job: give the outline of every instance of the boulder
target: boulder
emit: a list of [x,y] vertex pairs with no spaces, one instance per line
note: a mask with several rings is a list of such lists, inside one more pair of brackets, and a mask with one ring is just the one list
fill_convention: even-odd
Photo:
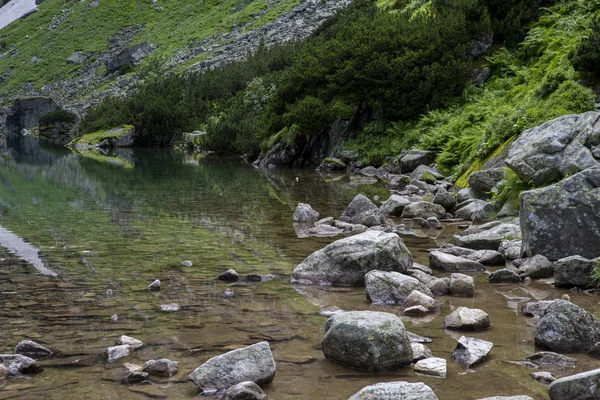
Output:
[[416,290],[428,296],[433,296],[430,290],[425,285],[415,278],[393,271],[387,272],[375,270],[365,274],[366,296],[368,300],[375,304],[402,304],[411,293]]
[[[402,302],[402,307],[407,309],[411,307],[418,306],[422,306],[428,311],[436,311],[440,309],[440,304],[432,297],[418,290],[413,290],[405,299],[403,303]],[[426,290],[429,292],[429,289]]]
[[439,400],[431,388],[425,384],[420,382],[416,383],[412,383],[400,381],[401,382],[392,382],[380,383],[368,386],[362,389],[347,400],[396,400],[400,399],[405,400]]
[[149,373],[150,375],[154,375],[170,377],[177,374],[179,366],[178,362],[177,362],[165,358],[161,359],[157,359],[148,361],[144,364],[143,371]]
[[430,267],[436,269],[440,269],[446,272],[463,271],[484,271],[485,269],[483,265],[475,261],[445,253],[438,251],[432,251],[429,256]]
[[523,235],[522,252],[530,257],[537,254],[542,254],[552,261],[567,257],[577,255],[587,258],[597,257],[600,246],[600,202],[600,165],[574,175],[548,187],[526,191],[521,194],[521,209],[520,218]]
[[446,212],[444,208],[440,205],[425,201],[417,201],[419,202],[412,203],[406,206],[403,211],[401,217],[404,218],[421,218],[426,219],[433,216],[439,219],[444,217]]
[[500,245],[498,252],[502,254],[507,260],[514,260],[520,258],[521,256],[522,241],[517,239],[513,240],[503,240]]
[[409,183],[411,178],[405,175],[392,175],[388,177],[388,186],[390,190],[404,190]]
[[227,389],[221,398],[221,400],[266,400],[267,396],[259,386],[255,383],[251,381],[247,381],[234,385]]
[[298,203],[293,215],[293,222],[316,222],[319,218],[320,214],[312,208],[309,204],[303,203]]
[[411,343],[411,347],[413,352],[413,363],[417,362],[417,361],[432,357],[433,357],[431,351],[428,347],[421,343]]
[[592,148],[600,143],[600,124],[598,120],[600,115],[598,112],[589,112],[577,115],[567,115],[525,131],[511,144],[508,156],[505,162],[508,167],[512,169],[523,182],[531,182],[537,187],[550,184],[570,175],[583,171],[589,168],[599,166],[600,162],[593,157]]
[[85,62],[88,58],[88,57],[85,53],[78,51],[73,53],[67,58],[67,62],[71,63],[72,64],[81,64]]
[[454,196],[453,196],[444,189],[440,188],[436,193],[433,199],[433,203],[442,206],[446,211],[450,211],[456,206],[457,202]]
[[483,194],[489,194],[494,186],[502,180],[504,179],[504,168],[491,168],[483,170],[477,171],[470,174],[468,180],[470,187]]
[[523,304],[522,309],[523,314],[527,316],[537,317],[538,318],[542,316],[546,311],[548,307],[553,301],[536,301],[534,302],[530,302]]
[[450,279],[450,292],[452,296],[461,297],[474,297],[474,279],[470,276],[458,273],[452,273]]
[[551,400],[595,400],[600,398],[600,369],[597,369],[585,372],[558,379],[551,383],[549,387],[549,395]]
[[556,378],[550,373],[548,372],[543,371],[539,372],[534,372],[530,374],[531,377],[538,382],[547,385],[551,384]]
[[413,368],[416,373],[441,378],[446,378],[447,372],[446,360],[442,358],[432,357],[418,361]]
[[378,207],[369,200],[368,198],[361,194],[358,194],[352,201],[344,211],[339,220],[343,222],[354,224],[361,224],[370,227],[372,226],[381,225],[381,213]]
[[405,273],[413,262],[412,255],[398,235],[391,233],[386,233],[374,231],[368,231],[361,234],[335,241],[324,248],[313,253],[294,269],[292,276],[292,283],[359,286],[364,285],[365,274],[371,270],[390,271]]
[[341,171],[345,171],[348,165],[340,159],[336,158],[325,158],[316,169],[317,171],[322,172]]
[[104,131],[101,131],[77,137],[70,142],[67,146],[79,152],[85,153],[85,151],[109,148],[114,148],[131,147],[134,143],[135,128],[130,125],[123,125],[123,126]]
[[134,348],[129,345],[117,345],[119,346],[114,346],[107,348],[106,353],[107,358],[109,363],[111,363],[121,358],[129,356],[129,355],[133,349]]
[[455,218],[457,218],[469,221],[473,219],[475,215],[479,213],[483,210],[487,203],[482,200],[473,200],[468,203],[462,206],[460,204],[456,206],[453,212]]
[[481,195],[481,194],[476,192],[474,189],[469,187],[470,188],[464,188],[458,191],[457,194],[457,202],[460,203],[470,199],[479,199]]
[[429,217],[424,221],[420,224],[421,228],[426,229],[443,229],[443,225],[440,222],[436,217]]
[[[554,264],[554,279],[556,287],[575,287],[589,288],[596,287],[598,283],[595,277],[595,272],[600,266],[600,258],[590,260],[580,256],[572,256],[558,260]],[[600,253],[600,249],[598,249],[598,253]]]
[[105,63],[108,73],[111,73],[119,71],[123,71],[132,65],[137,63],[149,55],[155,50],[156,46],[144,42],[125,49],[120,52],[111,58]]
[[239,280],[239,274],[233,269],[228,269],[228,270],[220,274],[217,278],[218,280],[228,282],[235,282]]
[[521,236],[521,231],[518,225],[512,224],[502,224],[491,227],[492,228],[476,233],[470,233],[465,231],[464,235],[456,236],[456,245],[458,246],[470,248],[476,250],[494,250],[498,251],[503,240],[510,240],[519,239]]
[[425,165],[420,165],[413,171],[409,175],[412,182],[415,182],[419,181],[426,184],[430,185],[435,184],[437,180],[445,178],[440,172],[440,171],[435,168]]
[[392,371],[411,363],[413,355],[409,339],[401,319],[394,314],[368,311],[351,311],[331,316],[325,326],[325,335],[321,343],[322,351],[327,359],[354,369],[371,372]]
[[453,360],[459,363],[463,368],[467,369],[481,362],[489,353],[493,347],[493,343],[484,340],[462,336],[458,341],[457,345],[451,356]]
[[589,313],[572,303],[565,300],[555,300],[549,305],[536,328],[535,335],[535,341],[536,345],[545,347],[550,350],[563,353],[586,352],[596,343],[600,341],[600,322]]
[[496,251],[492,250],[477,250],[479,251],[474,251],[469,254],[464,255],[465,258],[475,261],[485,266],[494,266],[505,265],[506,261],[505,257],[500,253]]
[[434,277],[426,273],[419,271],[412,270],[411,275],[426,285],[430,290],[434,296],[441,296],[445,295],[449,293],[449,282],[447,283],[442,279]]
[[420,150],[415,149],[410,151],[400,158],[401,169],[404,174],[412,172],[421,165],[429,165],[435,162],[436,155],[434,151]]
[[7,368],[7,377],[22,377],[22,375],[33,374],[43,371],[43,369],[37,362],[37,361],[29,357],[19,354],[0,354],[0,364]]
[[488,314],[479,309],[471,309],[464,307],[459,307],[446,317],[444,318],[444,329],[456,330],[473,331],[485,330],[490,328],[490,323]]
[[413,306],[406,308],[405,308],[403,312],[405,316],[417,317],[421,317],[426,315],[430,312],[426,307],[419,305],[415,305],[417,306]]
[[533,279],[539,279],[552,277],[554,274],[554,267],[552,263],[545,257],[541,255],[536,255],[532,257],[527,259],[520,265],[518,269],[518,273],[522,278],[529,277]]
[[261,342],[250,346],[234,350],[212,358],[197,368],[190,374],[190,378],[193,382],[201,391],[220,390],[224,390],[229,388],[234,385],[247,381],[253,382],[259,385],[263,385],[271,383],[275,375],[276,367],[270,347],[268,342]]
[[119,339],[117,343],[119,345],[128,345],[132,347],[134,349],[139,348],[143,346],[143,342],[135,338],[123,335]]
[[521,282],[522,278],[514,271],[509,269],[503,268],[505,269],[500,269],[490,274],[488,279],[490,283],[514,283]]
[[381,205],[380,210],[381,214],[388,216],[400,216],[407,205],[411,204],[411,202],[408,198],[401,196],[393,194]]
[[16,354],[20,354],[36,360],[45,358],[50,356],[54,353],[50,349],[30,340],[23,340],[16,346],[15,351]]
[[525,358],[525,360],[541,367],[553,366],[551,367],[563,367],[572,366],[577,363],[577,359],[556,353],[552,352],[542,351],[534,354]]

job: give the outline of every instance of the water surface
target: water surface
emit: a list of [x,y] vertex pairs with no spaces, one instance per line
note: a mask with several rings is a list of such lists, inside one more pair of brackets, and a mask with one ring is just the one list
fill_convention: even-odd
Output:
[[[47,369],[31,379],[9,380],[0,390],[0,398],[95,399],[149,398],[138,390],[173,399],[193,398],[197,393],[187,374],[208,359],[238,347],[268,339],[277,362],[277,377],[266,389],[271,399],[345,399],[368,384],[396,380],[422,381],[431,386],[440,399],[474,399],[487,396],[527,394],[537,399],[547,398],[547,389],[529,377],[531,370],[508,362],[533,354],[535,321],[517,311],[526,299],[555,299],[566,293],[541,282],[532,284],[489,285],[485,274],[476,275],[476,296],[472,299],[442,297],[442,314],[420,319],[404,319],[408,330],[433,338],[432,353],[448,360],[448,379],[416,376],[410,367],[386,374],[366,374],[325,361],[319,347],[326,319],[318,314],[319,308],[334,305],[347,310],[381,310],[402,315],[400,308],[370,306],[361,288],[324,288],[291,285],[288,280],[293,268],[309,254],[331,242],[332,238],[297,238],[291,218],[297,202],[308,202],[324,216],[338,217],[354,195],[361,192],[384,201],[388,194],[382,185],[361,185],[345,177],[325,178],[310,170],[256,170],[237,159],[201,158],[165,151],[129,150],[107,156],[97,154],[85,157],[60,148],[42,148],[31,138],[12,138],[0,156],[0,352],[10,353],[21,339],[37,340],[58,352],[54,359],[42,361]],[[488,360],[467,374],[449,358],[461,334],[443,330],[443,317],[459,306],[478,307],[489,313],[493,329],[472,335],[496,344]],[[132,386],[116,382],[123,361],[142,365],[146,360],[164,357],[180,362],[180,373],[169,379],[153,379],[154,385]],[[107,365],[100,355],[123,334],[138,338],[147,345],[127,358]],[[427,249],[448,240],[458,227],[450,224],[441,234],[430,232],[431,238],[405,237],[406,242],[417,261],[427,264]],[[217,275],[231,267],[243,275],[251,273],[274,274],[277,279],[261,284],[252,283],[229,286],[216,280]],[[600,362],[578,355],[578,367],[553,371],[558,377],[599,367]],[[598,298],[580,293],[570,293],[573,301],[599,316]],[[160,304],[179,303],[182,310],[170,313],[160,312]],[[155,279],[163,281],[160,293],[149,292],[146,287]],[[193,262],[191,268],[180,264],[184,259]],[[233,297],[224,293],[233,289]]]

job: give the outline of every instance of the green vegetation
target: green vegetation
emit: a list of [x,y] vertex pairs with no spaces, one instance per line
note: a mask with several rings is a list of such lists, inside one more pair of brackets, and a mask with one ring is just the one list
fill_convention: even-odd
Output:
[[71,124],[75,123],[77,117],[74,113],[64,110],[56,110],[58,111],[51,112],[44,115],[40,118],[39,123],[40,126],[47,126],[59,122],[65,122]]
[[128,135],[135,129],[132,125],[122,125],[124,126],[108,130],[98,131],[93,133],[87,134],[74,139],[74,140],[67,145],[70,147],[77,147],[78,145],[89,146],[96,146],[100,144],[106,140],[115,140]]
[[[12,70],[9,80],[0,87],[0,97],[4,97],[19,89],[26,83],[33,83],[38,89],[47,83],[72,77],[95,60],[95,56],[109,48],[111,40],[125,28],[141,29],[133,38],[132,44],[147,42],[157,45],[156,56],[169,59],[179,51],[211,35],[228,33],[234,25],[251,24],[252,28],[260,27],[298,4],[299,0],[283,0],[273,3],[268,0],[241,1],[237,0],[180,1],[176,0],[160,0],[160,9],[150,1],[133,0],[129,1],[103,0],[99,6],[94,7],[88,2],[67,2],[59,0],[46,0],[39,5],[39,11],[22,20],[16,21],[0,31],[0,50],[18,50],[9,56],[0,58],[0,71]],[[91,56],[83,65],[68,64],[67,58],[77,50]],[[31,62],[33,56],[42,59],[37,63]]]

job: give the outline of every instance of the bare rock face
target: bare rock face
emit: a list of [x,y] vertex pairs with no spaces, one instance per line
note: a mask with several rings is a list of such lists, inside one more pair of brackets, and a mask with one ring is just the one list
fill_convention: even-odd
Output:
[[271,383],[275,375],[276,367],[270,347],[268,342],[262,342],[240,349],[234,350],[219,356],[213,357],[196,369],[190,374],[190,378],[197,387],[201,390],[223,390],[242,382],[249,381],[262,385]]
[[333,315],[327,322],[325,326],[325,335],[321,344],[324,355],[329,360],[357,370],[376,372],[381,371],[390,371],[398,369],[411,363],[413,358],[412,347],[402,321],[398,316],[389,313],[366,311],[352,311]]
[[372,270],[389,271],[404,273],[412,266],[413,260],[411,254],[400,237],[393,233],[386,233],[375,231],[368,231],[357,235],[335,241],[324,248],[313,253],[294,269],[291,282],[305,284],[360,286],[364,285],[366,273]]

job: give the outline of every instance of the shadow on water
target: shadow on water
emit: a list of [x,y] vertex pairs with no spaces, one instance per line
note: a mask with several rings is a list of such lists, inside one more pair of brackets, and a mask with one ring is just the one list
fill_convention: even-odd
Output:
[[[346,399],[366,385],[391,380],[423,381],[432,387],[440,399],[474,399],[487,396],[527,394],[537,399],[547,398],[547,389],[530,378],[528,368],[508,363],[534,353],[533,335],[535,323],[517,311],[525,299],[554,299],[565,293],[543,283],[489,286],[486,274],[476,275],[476,298],[469,299],[442,297],[442,313],[424,318],[405,319],[399,307],[371,306],[361,288],[295,287],[288,282],[292,269],[313,251],[321,248],[336,238],[296,238],[291,217],[297,202],[308,202],[324,216],[338,216],[358,191],[386,200],[388,194],[382,185],[360,185],[343,177],[325,180],[314,171],[281,169],[258,171],[237,159],[200,158],[170,151],[134,150],[112,154],[76,154],[62,148],[40,147],[34,138],[11,138],[0,154],[0,243],[8,251],[0,253],[0,353],[10,353],[23,338],[38,341],[58,352],[52,359],[41,361],[46,370],[29,381],[10,379],[0,390],[0,397],[109,399],[163,397],[176,399],[193,398],[197,392],[186,376],[206,360],[236,347],[269,340],[278,366],[276,380],[266,388],[271,399]],[[326,361],[318,347],[326,319],[317,313],[321,307],[334,305],[345,309],[386,311],[401,315],[410,331],[433,338],[430,346],[434,355],[448,360],[448,379],[416,376],[410,367],[385,375],[363,374]],[[459,306],[479,307],[489,313],[493,329],[472,335],[496,343],[490,359],[467,374],[449,358],[459,336],[443,329],[443,317]],[[119,383],[118,373],[124,361],[142,365],[146,360],[164,357],[180,362],[180,372],[172,378],[152,378],[153,385],[132,386]],[[123,334],[133,336],[146,344],[128,357],[108,365],[100,354]],[[261,284],[237,284],[230,286],[214,279],[220,272],[234,267],[242,276],[253,272],[276,274],[276,280]],[[448,226],[439,238],[407,237],[406,242],[418,262],[427,263],[427,249],[447,240],[457,227]],[[592,368],[595,360],[580,355],[577,367],[554,371],[558,377]],[[572,292],[572,301],[597,314],[599,310],[596,298]],[[160,304],[180,303],[180,312],[161,312]],[[155,279],[162,280],[161,292],[153,293],[146,288]],[[182,260],[191,260],[192,266],[181,265]],[[114,163],[119,158],[128,163]]]

